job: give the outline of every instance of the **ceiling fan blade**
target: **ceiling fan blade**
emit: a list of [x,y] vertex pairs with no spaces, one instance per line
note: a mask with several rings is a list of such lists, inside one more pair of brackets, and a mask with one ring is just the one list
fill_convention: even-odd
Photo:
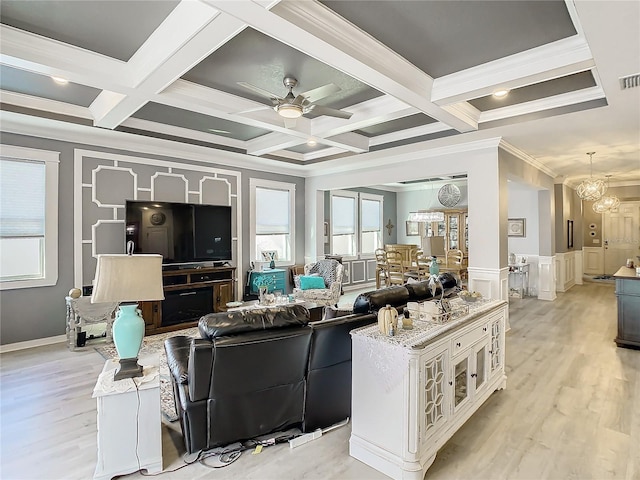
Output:
[[299,95],[307,99],[311,102],[317,101],[341,90],[341,88],[332,83],[316,88],[300,94]]
[[288,118],[284,118],[284,122],[285,128],[295,128],[296,124],[296,119]]
[[348,112],[327,107],[318,105],[314,105],[307,111],[313,112],[314,114],[330,116],[340,118],[346,119],[350,119],[353,114]]
[[272,101],[273,105],[277,105],[281,98],[278,96],[270,92],[245,82],[237,82],[237,84],[246,88],[264,97],[268,98]]
[[302,94],[296,96],[292,103],[295,105],[302,106],[304,106],[307,100]]

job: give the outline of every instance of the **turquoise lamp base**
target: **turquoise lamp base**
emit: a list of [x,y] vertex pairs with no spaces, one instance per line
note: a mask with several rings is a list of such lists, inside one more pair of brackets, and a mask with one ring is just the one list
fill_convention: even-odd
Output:
[[142,367],[137,362],[137,356],[143,341],[145,325],[139,309],[137,303],[120,304],[113,326],[113,340],[120,359],[120,365],[114,374],[114,380],[118,380],[142,376]]

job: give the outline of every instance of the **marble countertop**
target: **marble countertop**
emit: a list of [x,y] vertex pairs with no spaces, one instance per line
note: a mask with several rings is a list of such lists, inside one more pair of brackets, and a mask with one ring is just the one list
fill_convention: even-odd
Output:
[[491,311],[506,303],[505,301],[499,300],[484,300],[469,304],[469,313],[457,319],[452,320],[442,324],[429,321],[414,320],[414,328],[410,330],[405,330],[399,327],[395,336],[388,336],[384,335],[379,332],[377,323],[369,326],[359,328],[352,331],[350,335],[357,336],[362,336],[377,340],[379,342],[391,344],[404,348],[414,349],[421,348],[427,343],[443,334],[467,323],[481,315]]
[[640,280],[640,275],[637,274],[635,268],[629,268],[625,266],[622,266],[613,276],[616,278],[622,278]]

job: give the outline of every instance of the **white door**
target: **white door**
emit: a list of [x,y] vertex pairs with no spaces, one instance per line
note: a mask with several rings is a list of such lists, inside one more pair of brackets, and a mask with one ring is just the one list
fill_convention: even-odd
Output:
[[622,202],[616,212],[606,212],[603,216],[603,226],[605,274],[613,274],[625,263],[627,258],[632,258],[635,264],[638,260],[636,256],[640,255],[640,202]]

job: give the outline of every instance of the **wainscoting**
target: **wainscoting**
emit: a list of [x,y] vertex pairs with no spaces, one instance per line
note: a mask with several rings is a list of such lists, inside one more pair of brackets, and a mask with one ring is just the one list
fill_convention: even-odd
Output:
[[571,252],[557,253],[555,257],[556,271],[557,280],[556,281],[556,291],[561,292],[565,292],[567,291],[576,284],[576,252],[572,251]]

